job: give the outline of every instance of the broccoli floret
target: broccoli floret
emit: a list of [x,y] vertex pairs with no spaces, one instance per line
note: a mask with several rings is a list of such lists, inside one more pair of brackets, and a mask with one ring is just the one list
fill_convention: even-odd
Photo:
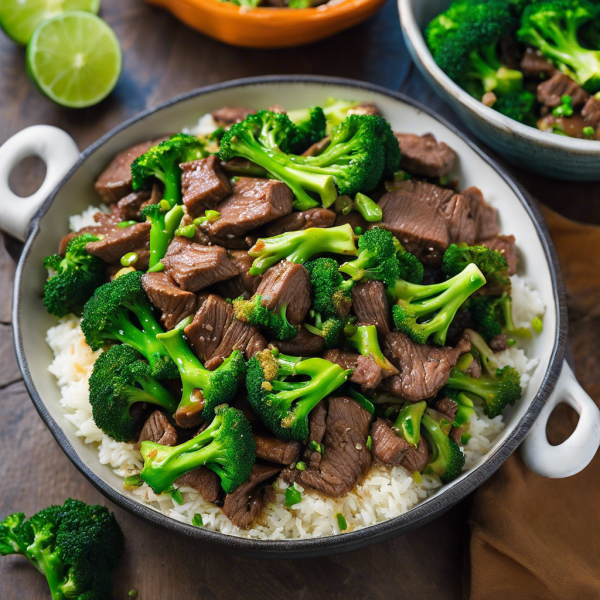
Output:
[[398,171],[401,159],[401,153],[398,140],[394,134],[389,123],[381,116],[376,115],[369,117],[375,121],[379,136],[384,147],[385,158],[385,162],[383,174],[384,179],[393,178],[394,174]]
[[179,370],[183,387],[181,400],[175,414],[175,420],[181,426],[188,426],[192,423],[197,424],[196,415],[206,420],[212,420],[216,406],[229,403],[234,397],[238,387],[245,374],[245,361],[239,350],[234,350],[219,367],[212,371],[207,370],[195,356],[185,340],[182,329],[178,327],[170,331],[158,335],[157,338],[164,346]]
[[384,282],[388,286],[393,286],[395,282],[400,276],[400,267],[396,255],[396,247],[393,234],[387,230],[379,228],[372,228],[361,235],[358,241],[358,255],[355,260],[345,263],[339,268],[340,272],[347,274],[355,281],[372,279]]
[[504,332],[513,335],[529,337],[531,334],[530,330],[525,328],[517,328],[514,323],[512,315],[512,298],[505,293],[498,297],[492,296],[482,296],[472,297],[469,301],[469,309],[477,325],[479,332],[486,342],[490,342],[492,338]]
[[156,493],[161,493],[170,488],[177,478],[204,465],[213,471],[220,477],[222,487],[226,493],[231,493],[240,485],[248,479],[255,461],[255,445],[250,424],[241,411],[224,404],[214,408],[215,415],[210,425],[191,440],[173,447],[165,446],[149,441],[141,442],[141,452],[145,463],[140,476]]
[[565,71],[580,85],[593,94],[600,89],[600,50],[586,48],[581,45],[578,36],[580,28],[589,23],[594,23],[596,29],[600,27],[600,5],[584,0],[538,0],[528,5],[521,16],[521,26],[517,33],[518,39],[539,49],[543,55],[552,60],[560,70]]
[[529,126],[536,127],[537,121],[535,110],[537,106],[537,100],[534,94],[526,90],[521,90],[500,96],[493,104],[493,108],[497,111],[506,116]]
[[424,274],[424,267],[417,257],[405,250],[405,249],[395,237],[394,242],[396,246],[396,257],[399,263],[399,278],[404,280],[410,283],[419,284],[422,282]]
[[448,329],[458,310],[469,297],[486,283],[485,278],[479,269],[475,264],[470,264],[459,274],[445,282],[433,285],[424,285],[412,284],[399,279],[394,286],[388,288],[388,296],[391,302],[396,302],[392,309],[394,322],[398,330],[404,333],[416,342],[425,344],[430,336],[435,344],[444,345]]
[[292,232],[288,232],[268,238],[260,238],[248,253],[255,259],[250,270],[251,275],[262,275],[267,269],[281,260],[285,259],[291,262],[303,264],[317,254],[330,253],[355,256],[357,252],[354,233],[350,224],[328,228],[311,228]]
[[65,250],[65,258],[57,254],[46,257],[43,265],[48,269],[49,277],[44,287],[44,306],[49,313],[61,318],[69,313],[80,314],[84,305],[94,292],[103,282],[106,264],[99,258],[88,253],[85,248],[87,243],[98,241],[99,238],[91,234],[85,233],[71,240]]
[[131,417],[131,409],[134,404],[141,403],[151,404],[164,409],[170,416],[176,411],[177,403],[170,393],[152,376],[150,367],[142,358],[141,354],[131,347],[124,344],[118,344],[103,352],[96,361],[89,382],[89,396],[94,422],[104,433],[119,442],[131,442],[136,436],[139,424]]
[[460,371],[456,367],[452,369],[446,388],[450,390],[455,390],[470,393],[480,397],[484,403],[484,412],[489,418],[493,418],[501,414],[506,405],[512,405],[521,397],[522,389],[520,383],[520,376],[517,370],[509,366],[498,369],[495,378],[483,373],[479,378],[474,378]]
[[180,164],[208,156],[204,142],[192,135],[179,133],[151,148],[145,153],[134,160],[131,166],[133,189],[137,191],[148,187],[152,182],[153,177],[159,180],[165,185],[163,197],[171,207],[181,202],[181,173]]
[[[283,440],[305,440],[308,436],[308,417],[311,410],[324,398],[345,383],[352,373],[331,362],[320,358],[304,359],[285,355],[267,349],[254,356],[248,363],[246,384],[248,392],[248,399],[254,411],[272,433]],[[287,381],[288,377],[293,377],[294,381]],[[297,378],[305,379],[298,382]]]
[[326,118],[322,108],[318,107],[313,107],[306,109],[301,109],[287,113],[289,119],[293,122],[297,129],[297,134],[294,151],[296,153],[301,153],[313,144],[317,143],[325,137],[326,133]]
[[142,209],[141,214],[151,223],[150,236],[150,247],[149,270],[157,265],[167,252],[168,247],[174,236],[176,231],[180,224],[184,214],[183,206],[178,204],[170,208],[167,201],[156,204],[151,204]]
[[450,245],[444,254],[442,268],[445,275],[450,278],[459,274],[470,264],[475,264],[485,276],[487,282],[484,289],[492,288],[499,294],[504,291],[510,292],[511,282],[508,272],[508,264],[505,257],[497,251],[483,246],[469,246],[464,243]]
[[342,342],[345,329],[350,319],[337,316],[330,317],[324,320],[319,313],[314,313],[314,324],[304,323],[305,328],[310,332],[323,338],[326,348],[338,348]]
[[27,520],[22,513],[11,514],[0,523],[0,555],[23,554],[47,579],[53,600],[105,600],[112,597],[113,574],[119,563],[124,547],[123,534],[113,514],[106,507],[87,505],[79,500],[67,499],[62,506],[51,506],[37,513]]
[[456,442],[442,431],[438,423],[429,414],[424,414],[421,420],[422,432],[426,439],[430,448],[432,461],[427,466],[426,471],[431,471],[437,474],[443,484],[448,483],[457,478],[460,474],[465,463],[465,456]]
[[234,316],[237,320],[245,322],[251,325],[264,327],[271,337],[281,341],[286,341],[292,339],[297,335],[299,330],[298,326],[290,324],[287,318],[287,305],[284,305],[280,308],[279,313],[275,313],[262,305],[262,296],[256,293],[250,300],[246,300],[242,295],[233,301]]
[[[88,344],[94,350],[98,350],[107,342],[118,341],[129,345],[141,353],[149,363],[154,377],[161,379],[174,378],[178,376],[177,368],[156,336],[164,331],[155,318],[141,282],[142,274],[139,270],[121,275],[114,280],[99,287],[84,307],[81,328]],[[135,324],[135,318],[141,327]]]
[[421,422],[424,412],[428,404],[424,401],[415,403],[406,403],[400,411],[394,423],[393,429],[396,434],[412,445],[417,449],[420,439],[420,430]]
[[[326,99],[323,109],[322,110],[326,121],[326,129],[325,134],[315,141],[319,141],[326,134],[330,134],[332,129],[343,121],[348,115],[348,111],[360,105],[359,101],[348,101],[330,97]],[[304,108],[288,111],[287,113],[290,119],[298,125],[309,120],[313,108]]]
[[516,91],[522,89],[523,73],[503,66],[499,60],[497,46],[502,34],[515,30],[517,22],[506,0],[462,0],[452,4],[449,10],[436,18],[428,27],[426,33],[427,42],[436,62],[446,74],[465,88],[470,93],[479,99],[486,92],[494,91],[498,95]]
[[344,281],[338,269],[338,263],[332,258],[318,258],[306,263],[305,267],[309,273],[312,296],[312,309],[324,319],[347,313],[348,306],[352,301],[351,290],[354,284],[352,280]]
[[377,330],[374,325],[356,327],[356,330],[350,335],[346,335],[346,342],[363,356],[371,357],[382,370],[390,372],[397,373],[397,370],[384,355],[379,344]]
[[377,186],[386,165],[386,146],[383,141],[389,139],[383,134],[381,122],[375,117],[360,115],[351,115],[333,130],[330,144],[326,150],[318,156],[305,157],[287,153],[289,148],[293,148],[299,135],[287,115],[265,111],[260,112],[233,126],[223,137],[220,148],[220,158],[226,161],[238,157],[243,157],[265,168],[271,175],[287,184],[296,196],[295,209],[304,210],[318,205],[310,194],[318,194],[323,206],[328,207],[336,200],[337,193],[354,195],[358,192],[369,192]]

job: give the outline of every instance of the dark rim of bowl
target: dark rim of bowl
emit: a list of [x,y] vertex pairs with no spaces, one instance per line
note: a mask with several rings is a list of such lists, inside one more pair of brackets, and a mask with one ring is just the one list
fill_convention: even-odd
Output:
[[[450,508],[478,487],[494,473],[523,440],[554,387],[561,371],[566,342],[567,326],[566,298],[557,255],[541,212],[522,187],[501,167],[481,150],[463,133],[424,105],[402,94],[368,83],[333,77],[279,75],[235,80],[198,89],[181,95],[126,121],[103,136],[82,153],[79,160],[43,204],[32,220],[25,245],[16,271],[13,304],[14,341],[19,365],[28,391],[39,414],[64,452],[81,473],[105,496],[117,505],[139,517],[163,528],[201,541],[219,544],[239,554],[263,558],[283,558],[326,555],[353,550],[385,540],[407,532],[430,521]],[[501,445],[486,456],[483,463],[466,474],[463,479],[434,497],[429,498],[398,517],[348,533],[319,538],[274,541],[242,538],[181,523],[123,494],[111,486],[84,464],[58,424],[51,417],[33,382],[22,344],[20,302],[23,271],[34,240],[39,230],[41,220],[61,188],[84,163],[92,153],[119,132],[161,110],[183,101],[220,90],[262,84],[288,84],[333,85],[351,88],[358,88],[384,95],[413,107],[431,116],[459,137],[503,178],[520,200],[533,222],[544,250],[553,285],[556,310],[555,328],[557,332],[549,364],[538,392],[524,415]]]

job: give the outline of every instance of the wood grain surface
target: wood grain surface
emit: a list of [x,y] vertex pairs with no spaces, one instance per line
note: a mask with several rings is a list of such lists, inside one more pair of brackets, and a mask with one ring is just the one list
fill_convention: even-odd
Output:
[[[127,551],[116,578],[115,598],[126,599],[129,590],[136,589],[140,600],[221,599],[301,600],[342,599],[380,600],[398,598],[447,600],[468,597],[468,533],[466,523],[469,498],[430,524],[404,537],[348,554],[310,560],[261,561],[229,555],[216,547],[199,545],[156,529],[107,502],[68,461],[38,416],[24,388],[13,351],[10,309],[13,272],[21,247],[14,239],[0,238],[0,484],[0,517],[17,510],[29,514],[71,496],[92,503],[110,504],[127,536]],[[246,76],[283,73],[334,75],[364,80],[407,93],[435,109],[460,127],[455,115],[436,98],[412,65],[401,38],[395,4],[392,0],[369,22],[317,44],[290,50],[260,51],[227,47],[181,25],[168,14],[136,0],[103,0],[102,15],[115,29],[124,49],[124,72],[114,93],[97,107],[80,111],[63,110],[37,95],[25,75],[24,52],[0,36],[0,144],[22,128],[37,123],[53,124],[68,131],[83,149],[125,119],[185,91],[208,84]],[[562,214],[591,223],[600,223],[600,185],[563,183],[513,170],[532,194]],[[50,598],[44,578],[19,557],[0,558],[0,600],[40,600]],[[16,168],[10,180],[16,192],[24,196],[35,190],[45,171],[39,160],[27,159]]]

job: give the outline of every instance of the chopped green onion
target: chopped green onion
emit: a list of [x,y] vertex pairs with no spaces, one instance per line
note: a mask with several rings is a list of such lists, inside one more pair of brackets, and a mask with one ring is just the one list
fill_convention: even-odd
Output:
[[463,371],[467,370],[470,366],[473,359],[473,355],[469,352],[461,356],[456,365],[456,368],[461,371]]
[[306,470],[306,465],[303,461],[299,461],[296,465],[296,469],[302,471]]
[[127,228],[138,223],[134,220],[129,220],[125,221],[122,221],[117,224],[117,227],[122,228]]
[[582,132],[584,136],[584,137],[591,138],[595,135],[595,131],[593,127],[591,126],[587,126],[583,128]]
[[531,324],[534,330],[538,334],[542,332],[543,328],[543,323],[541,319],[542,318],[536,317],[532,320]]
[[130,476],[124,479],[124,483],[123,486],[126,487],[140,487],[142,486],[144,482],[139,474],[131,476]]
[[182,505],[184,502],[182,495],[179,489],[176,489],[172,491],[171,496],[174,502],[176,502],[178,505]]
[[354,230],[355,235],[357,235],[358,236],[363,234],[363,228],[359,226],[356,226]]
[[389,407],[389,408],[385,410],[384,414],[386,418],[388,418],[394,413],[394,409],[393,407]]
[[292,485],[286,489],[285,495],[285,499],[284,503],[287,508],[290,508],[301,501],[302,497],[301,493]]
[[196,227],[194,224],[191,224],[180,227],[175,231],[175,235],[184,237],[189,238],[193,238],[195,234]]
[[198,513],[197,513],[193,516],[192,523],[193,525],[197,527],[201,527],[203,526],[203,522],[202,515]]
[[338,214],[347,215],[355,208],[354,204],[352,200],[349,196],[345,195],[339,195],[336,199],[334,203],[332,209]]
[[423,479],[421,473],[417,471],[414,471],[412,475],[412,478],[415,483],[419,484],[423,483]]
[[131,590],[128,592],[128,596],[132,598],[138,597],[137,596],[138,594],[137,590]]
[[571,96],[565,94],[561,96],[561,103],[564,105],[572,105],[572,101],[573,101]]
[[155,272],[159,272],[163,271],[165,267],[163,263],[159,262],[157,264],[147,270],[148,273]]
[[345,531],[348,527],[347,522],[343,514],[338,512],[336,516],[338,523],[339,528],[341,531]]
[[513,338],[507,338],[507,345],[510,347],[514,346],[516,344],[516,340]]
[[439,178],[439,182],[440,186],[447,186],[451,181],[450,177],[448,174]]
[[232,184],[234,184],[238,182],[239,178],[238,176],[232,176],[230,180]]
[[136,263],[138,259],[138,255],[134,252],[130,252],[122,256],[120,260],[120,264],[124,267],[130,266]]
[[472,437],[471,434],[467,433],[463,433],[461,437],[461,444],[464,446],[466,446],[471,438]]
[[368,222],[378,222],[382,220],[383,216],[382,210],[371,198],[359,192],[355,197],[355,203],[358,213]]
[[169,202],[166,200],[164,199],[159,202],[159,206],[162,211],[166,212],[170,210],[171,210],[171,206]]
[[199,226],[207,222],[211,223],[219,220],[221,216],[219,212],[214,210],[206,210],[204,216],[197,218],[193,220],[194,225]]
[[367,449],[371,450],[372,444],[372,437],[369,435],[367,438],[366,445]]
[[314,440],[312,440],[309,444],[309,448],[312,449],[312,450],[322,454],[323,453],[323,449],[322,445],[321,445]]
[[397,182],[400,181],[405,181],[410,179],[411,177],[406,171],[400,170],[395,172],[393,176],[393,180]]

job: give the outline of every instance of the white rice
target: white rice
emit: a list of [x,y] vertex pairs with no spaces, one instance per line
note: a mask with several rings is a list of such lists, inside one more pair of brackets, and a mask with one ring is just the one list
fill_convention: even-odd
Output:
[[[249,530],[238,529],[215,505],[203,500],[194,488],[180,487],[184,503],[179,505],[166,493],[158,496],[145,484],[133,490],[132,494],[140,501],[181,522],[191,524],[194,515],[200,514],[205,528],[228,534],[250,538],[278,540],[326,536],[340,533],[337,516],[340,512],[347,521],[349,531],[365,527],[401,515],[433,494],[442,485],[436,475],[415,476],[401,467],[390,468],[374,464],[364,482],[344,498],[332,499],[294,484],[302,494],[301,502],[289,509],[284,506],[286,484],[280,480],[275,482],[276,500],[268,504]],[[131,444],[116,442],[101,432],[94,423],[88,393],[88,380],[99,352],[92,352],[85,342],[77,317],[70,315],[60,320],[58,325],[48,330],[47,341],[55,356],[49,370],[56,378],[61,390],[61,404],[68,419],[84,442],[97,448],[100,463],[108,466],[119,476],[124,478],[139,473],[143,465],[140,452]],[[471,420],[469,432],[472,436],[464,450],[466,459],[465,470],[469,469],[485,455],[504,428],[502,416],[490,419],[483,414],[482,406],[476,406],[477,414]],[[532,318],[544,315],[544,305],[538,292],[531,289],[522,278],[513,275],[513,305],[514,317],[518,323],[530,323]],[[523,350],[515,346],[496,356],[500,366],[512,365],[520,372],[524,390],[539,360],[527,358]]]

